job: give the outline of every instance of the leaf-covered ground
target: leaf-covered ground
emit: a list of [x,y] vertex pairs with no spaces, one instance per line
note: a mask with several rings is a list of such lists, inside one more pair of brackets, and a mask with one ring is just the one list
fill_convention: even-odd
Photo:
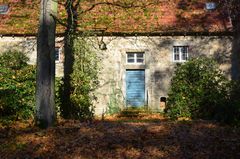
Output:
[[221,125],[213,122],[205,121],[168,121],[161,117],[156,118],[135,120],[110,118],[103,121],[97,120],[90,122],[81,123],[77,121],[69,120],[62,120],[54,127],[47,130],[42,130],[32,126],[30,123],[15,123],[8,128],[4,127],[0,127],[0,158],[84,158],[100,158],[104,159],[113,158],[148,158],[195,158],[203,159],[212,158],[216,159],[221,158],[231,159],[236,158],[240,158],[240,129]]

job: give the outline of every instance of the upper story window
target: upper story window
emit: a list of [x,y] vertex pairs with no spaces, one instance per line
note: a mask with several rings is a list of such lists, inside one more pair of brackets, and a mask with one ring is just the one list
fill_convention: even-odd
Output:
[[184,62],[188,60],[188,46],[174,46],[173,49],[173,61],[176,62]]
[[7,5],[0,5],[0,14],[7,14],[8,10],[9,10],[9,6]]
[[127,54],[127,63],[130,64],[144,64],[144,53],[142,52],[130,52],[128,53]]
[[55,60],[56,62],[60,62],[61,60],[61,49],[57,47],[55,49]]
[[214,2],[207,2],[206,1],[205,6],[207,10],[212,10],[216,9],[216,3]]

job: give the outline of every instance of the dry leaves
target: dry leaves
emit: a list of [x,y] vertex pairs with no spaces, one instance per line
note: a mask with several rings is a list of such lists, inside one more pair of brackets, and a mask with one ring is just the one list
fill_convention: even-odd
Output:
[[[9,131],[11,131],[10,135],[0,135],[0,158],[87,158],[172,158],[240,158],[240,129],[227,126],[222,126],[216,123],[207,121],[180,121],[174,122],[166,120],[163,117],[151,115],[154,117],[147,117],[143,120],[137,119],[124,119],[110,118],[103,121],[96,120],[91,123],[82,123],[72,120],[61,120],[56,127],[46,130],[42,130],[32,126],[25,125],[20,123],[15,124]],[[0,134],[8,133],[4,128],[0,128]]]

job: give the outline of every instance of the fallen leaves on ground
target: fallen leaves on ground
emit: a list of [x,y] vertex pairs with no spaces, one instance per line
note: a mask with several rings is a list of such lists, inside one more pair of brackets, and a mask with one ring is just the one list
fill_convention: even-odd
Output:
[[10,129],[0,128],[0,158],[81,158],[79,159],[98,158],[108,159],[115,158],[139,158],[143,159],[156,158],[194,158],[198,159],[215,158],[240,158],[240,129],[228,126],[221,125],[213,122],[200,120],[198,121],[167,121],[163,117],[152,116],[142,120],[138,119],[127,119],[107,118],[104,120],[95,120],[91,122],[81,122],[73,120],[60,120],[58,124],[54,127],[44,130],[35,127],[30,124],[15,123]]

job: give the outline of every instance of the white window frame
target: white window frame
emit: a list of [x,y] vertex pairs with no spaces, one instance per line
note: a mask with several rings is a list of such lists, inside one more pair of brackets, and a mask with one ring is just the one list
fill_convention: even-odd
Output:
[[[173,61],[174,62],[186,62],[189,58],[189,46],[185,45],[181,45],[183,46],[173,46],[173,55],[172,53],[173,57],[172,55]],[[176,60],[175,58],[175,54],[176,56],[177,52],[175,52],[175,48],[178,48],[179,54],[179,60]],[[183,54],[186,54],[186,59],[183,59]],[[183,48],[186,48],[186,52],[183,52]]]
[[206,10],[212,10],[216,9],[217,4],[215,3],[217,2],[206,2],[205,5]]
[[[61,58],[62,50],[60,47],[55,47],[55,61],[56,63],[60,63],[61,62]],[[56,58],[56,52],[58,49],[58,55],[59,53],[58,58],[57,60]]]
[[[126,55],[126,63],[129,64],[140,65],[145,64],[145,53],[143,52],[127,52]],[[133,57],[134,62],[130,62],[128,61],[129,59],[128,55],[130,54],[131,54],[135,55]],[[137,56],[138,54],[142,54],[144,56],[142,58],[138,58]],[[138,62],[138,59],[142,59],[144,61],[142,62]]]
[[9,9],[9,5],[0,5],[0,15],[3,14],[8,14]]

